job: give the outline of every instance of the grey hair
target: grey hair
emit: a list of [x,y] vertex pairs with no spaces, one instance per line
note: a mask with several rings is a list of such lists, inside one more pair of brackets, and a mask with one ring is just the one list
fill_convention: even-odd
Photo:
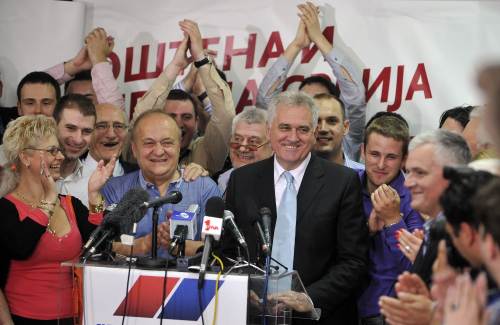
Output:
[[316,129],[318,121],[319,114],[319,110],[316,105],[312,97],[303,92],[293,91],[286,91],[279,94],[272,99],[269,105],[268,110],[268,124],[270,126],[276,115],[276,110],[278,105],[284,105],[290,107],[295,106],[304,107],[311,111],[312,118],[311,122],[313,130]]
[[254,107],[247,107],[233,118],[232,125],[231,134],[234,135],[236,126],[239,122],[244,122],[248,124],[266,124],[268,116],[268,112],[266,110]]
[[464,138],[460,135],[446,130],[439,129],[437,130],[431,131],[419,134],[412,139],[409,144],[409,153],[418,147],[427,144],[432,144],[435,148],[434,152],[437,159],[443,166],[448,165],[467,165],[471,160],[471,152]]

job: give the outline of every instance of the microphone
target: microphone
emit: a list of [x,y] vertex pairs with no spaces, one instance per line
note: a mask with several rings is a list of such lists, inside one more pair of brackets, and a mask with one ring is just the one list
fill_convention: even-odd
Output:
[[98,247],[108,236],[120,233],[128,233],[132,227],[133,224],[141,220],[145,213],[145,209],[137,208],[140,204],[149,198],[148,192],[140,188],[135,188],[126,192],[118,204],[110,212],[106,214],[102,222],[91,234],[89,238],[83,247],[81,255],[85,259],[92,255]]
[[[168,251],[171,256],[176,247],[182,245],[185,241],[188,234],[188,226],[186,225],[178,225],[175,229],[174,234],[171,240]],[[182,252],[177,252],[180,253]]]
[[258,237],[262,245],[261,250],[266,256],[270,255],[270,249],[265,237],[265,235],[258,216],[253,217],[253,225],[256,231]]
[[158,207],[168,203],[176,204],[180,202],[182,200],[182,196],[181,192],[177,191],[173,191],[162,197],[159,197],[154,199],[147,202],[143,202],[140,206],[141,208],[145,208],[147,209],[153,207]]
[[224,201],[219,197],[212,197],[207,201],[206,208],[206,215],[203,220],[202,233],[202,241],[204,238],[204,244],[200,268],[198,283],[198,289],[202,289],[203,287],[206,270],[210,252],[211,254],[212,245],[213,241],[219,239],[222,231],[222,219],[224,212]]
[[272,237],[271,232],[272,224],[271,211],[270,209],[266,207],[262,207],[259,211],[261,218],[263,231],[264,233],[264,238],[266,242],[266,244],[270,251],[271,251],[272,247]]
[[170,223],[170,234],[174,234],[175,230],[178,226],[183,225],[187,226],[188,232],[186,238],[188,240],[194,240],[196,235],[198,232],[198,224],[197,220],[199,211],[199,204],[191,204],[184,212],[174,211],[172,215],[169,219]]
[[242,247],[246,249],[248,248],[246,241],[243,235],[240,231],[235,221],[234,220],[234,215],[231,211],[227,210],[224,210],[224,218],[223,216],[224,225],[231,231],[235,238]]

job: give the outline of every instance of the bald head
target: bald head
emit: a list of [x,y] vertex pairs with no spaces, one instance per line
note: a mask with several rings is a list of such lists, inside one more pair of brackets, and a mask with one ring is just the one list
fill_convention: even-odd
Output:
[[127,134],[128,125],[125,111],[109,103],[104,104],[98,104],[96,107],[96,119],[95,130],[92,135],[90,147],[90,153],[92,157],[98,161],[100,160],[109,161],[114,156],[119,157]]

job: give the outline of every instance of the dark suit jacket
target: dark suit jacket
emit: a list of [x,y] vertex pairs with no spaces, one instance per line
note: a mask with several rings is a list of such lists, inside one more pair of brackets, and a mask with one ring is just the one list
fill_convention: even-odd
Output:
[[[323,313],[320,322],[314,324],[357,324],[356,303],[357,288],[364,281],[367,271],[368,231],[362,208],[361,185],[356,173],[352,170],[312,155],[311,159],[307,167],[298,193],[294,267],[298,272],[315,306],[321,308]],[[276,208],[274,188],[274,157],[236,169],[231,176],[226,194],[226,207],[233,212],[237,223],[247,240],[250,251],[251,260],[255,261],[258,254],[257,245],[257,238],[251,221],[261,207],[271,208],[273,218],[272,222],[273,232],[276,220]],[[226,235],[223,240],[224,253],[230,252],[237,244]]]

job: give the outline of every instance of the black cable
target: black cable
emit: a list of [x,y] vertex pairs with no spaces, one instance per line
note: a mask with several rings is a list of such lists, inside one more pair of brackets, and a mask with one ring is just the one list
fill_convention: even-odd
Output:
[[202,290],[204,289],[198,289],[198,303],[200,311],[201,318],[202,322],[202,325],[205,325],[203,313],[202,304]]
[[126,286],[126,293],[124,303],[124,312],[122,318],[122,325],[124,325],[125,318],[127,314],[128,301],[129,289],[130,279],[132,263],[133,249],[133,243],[131,246],[130,253],[128,257],[129,258],[128,265],[127,283]]
[[167,258],[166,262],[164,274],[163,284],[162,297],[162,306],[160,316],[160,325],[162,325],[165,307],[166,293],[167,274],[168,265],[169,263]]

